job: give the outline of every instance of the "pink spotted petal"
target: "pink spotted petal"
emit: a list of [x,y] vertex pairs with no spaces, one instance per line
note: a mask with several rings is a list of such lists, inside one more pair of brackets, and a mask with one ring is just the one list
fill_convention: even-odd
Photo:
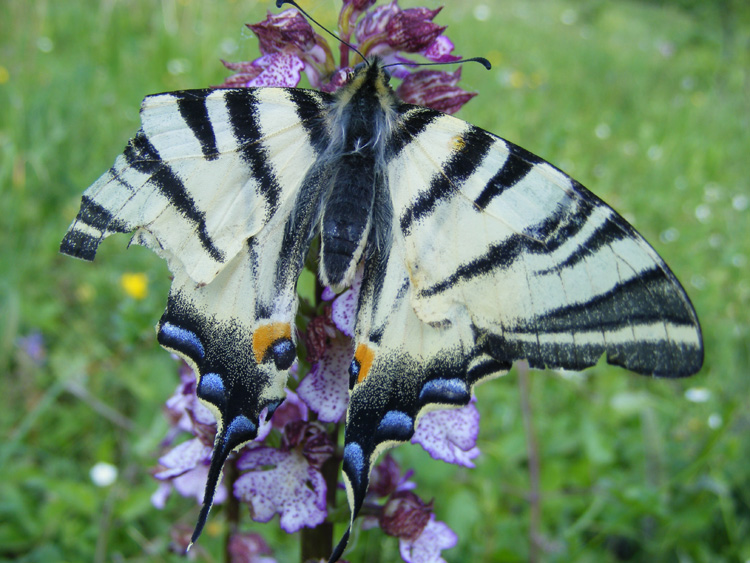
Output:
[[305,63],[296,55],[285,53],[274,53],[255,60],[252,64],[263,69],[257,76],[250,80],[244,85],[247,87],[294,87],[298,85],[301,78],[301,72],[305,67]]
[[480,454],[476,444],[479,427],[479,413],[473,402],[468,405],[459,409],[436,410],[425,414],[420,420],[411,442],[422,446],[433,458],[468,467],[474,467],[472,460]]
[[356,274],[351,287],[336,298],[332,305],[331,318],[339,331],[350,337],[354,337],[354,327],[356,318],[357,303],[362,282],[363,268],[361,265]]
[[341,337],[330,341],[319,361],[314,363],[310,371],[297,388],[297,392],[302,400],[314,411],[318,414],[319,421],[328,422],[339,422],[345,414],[348,403],[348,370],[352,357],[351,340]]
[[454,547],[458,541],[457,535],[444,523],[440,521],[436,521],[433,514],[419,537],[413,541],[401,539],[399,543],[400,554],[403,560],[407,563],[446,563],[444,559],[440,556],[442,550]]
[[167,453],[159,458],[159,463],[162,469],[153,476],[160,480],[170,479],[182,474],[193,469],[197,466],[205,464],[209,461],[211,456],[211,447],[205,445],[197,438],[193,438],[174,447]]
[[[199,465],[194,469],[177,477],[172,480],[172,484],[177,492],[184,497],[191,497],[196,499],[197,503],[202,504],[208,475],[209,465]],[[222,478],[219,482],[216,488],[213,500],[213,504],[220,504],[226,501],[227,495],[227,491]]]
[[[235,481],[234,492],[235,496],[250,504],[252,517],[257,522],[269,522],[274,515],[280,514],[280,527],[289,533],[298,531],[304,527],[315,527],[326,518],[326,487],[324,477],[309,464],[302,454],[295,450],[286,452],[264,447],[248,451],[238,460],[238,468],[250,470],[242,475]],[[263,468],[271,465],[271,469]]]

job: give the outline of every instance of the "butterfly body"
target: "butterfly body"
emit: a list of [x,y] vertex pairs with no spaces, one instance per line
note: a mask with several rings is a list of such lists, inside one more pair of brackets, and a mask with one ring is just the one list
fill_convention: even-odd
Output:
[[[353,520],[363,503],[372,466],[383,449],[410,439],[421,415],[432,409],[468,405],[475,384],[507,372],[516,360],[526,359],[532,367],[581,369],[595,364],[603,354],[612,363],[642,374],[685,377],[701,368],[703,353],[700,327],[689,299],[665,263],[629,224],[581,185],[535,155],[463,121],[431,109],[402,103],[393,93],[382,65],[376,59],[355,69],[348,84],[334,95],[293,88],[185,91],[146,97],[142,110],[142,128],[113,167],[84,194],[80,212],[63,241],[60,251],[91,261],[102,238],[116,232],[134,232],[133,242],[150,247],[167,260],[174,279],[166,310],[158,326],[159,343],[188,360],[198,376],[198,396],[216,413],[219,424],[203,509],[194,540],[204,523],[228,453],[255,437],[262,412],[269,414],[280,404],[295,346],[296,282],[313,237],[321,237],[320,280],[339,289],[350,286],[360,265],[362,270],[349,381],[350,393],[343,459],[344,478]],[[332,559],[342,554],[348,532]]]
[[386,240],[387,234],[377,232],[386,225],[381,221],[373,221],[373,215],[382,216],[384,211],[375,208],[386,200],[381,195],[385,189],[386,167],[384,148],[397,99],[388,85],[381,65],[373,62],[351,84],[339,91],[329,105],[327,119],[331,141],[321,159],[327,169],[323,175],[329,178],[329,187],[323,198],[323,211],[320,225],[321,243],[321,281],[340,290],[351,285],[355,272],[372,233],[374,240]]

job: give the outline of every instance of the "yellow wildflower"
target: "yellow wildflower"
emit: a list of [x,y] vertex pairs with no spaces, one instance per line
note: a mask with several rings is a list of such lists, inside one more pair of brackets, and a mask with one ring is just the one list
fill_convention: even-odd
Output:
[[147,296],[148,290],[148,276],[144,273],[126,273],[121,276],[121,285],[127,295],[137,300],[142,300]]

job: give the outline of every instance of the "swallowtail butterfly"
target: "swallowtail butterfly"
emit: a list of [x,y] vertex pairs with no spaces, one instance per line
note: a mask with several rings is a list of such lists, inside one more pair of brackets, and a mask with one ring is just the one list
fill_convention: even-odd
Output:
[[[373,59],[356,67],[345,86],[334,94],[295,88],[273,88],[183,91],[146,96],[141,109],[142,126],[115,164],[84,193],[79,213],[61,244],[62,253],[92,261],[102,240],[113,233],[133,233],[133,243],[149,247],[166,260],[174,277],[165,312],[157,325],[159,344],[183,357],[198,375],[197,396],[216,414],[218,426],[204,503],[194,540],[204,524],[223,465],[230,452],[255,438],[262,410],[272,414],[282,401],[289,368],[295,360],[296,283],[312,240],[320,236],[320,280],[337,289],[350,287],[360,265],[363,269],[349,379],[350,397],[346,423],[343,474],[353,522],[365,498],[371,468],[381,451],[411,439],[420,416],[430,409],[467,405],[476,383],[506,373],[516,360],[527,359],[531,367],[579,370],[594,365],[604,354],[608,362],[641,374],[681,378],[699,371],[704,358],[697,316],[682,286],[650,245],[619,215],[575,180],[530,152],[452,116],[398,100],[380,61]],[[348,530],[331,559],[338,560],[349,536]]]

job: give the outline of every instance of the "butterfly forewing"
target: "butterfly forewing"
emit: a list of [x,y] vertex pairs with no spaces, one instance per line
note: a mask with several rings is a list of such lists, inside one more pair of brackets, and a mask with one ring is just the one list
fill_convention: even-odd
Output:
[[309,242],[310,232],[288,228],[294,211],[313,218],[314,212],[299,208],[298,195],[327,135],[320,118],[327,96],[311,92],[278,89],[200,90],[154,95],[145,99],[141,111],[142,127],[110,169],[83,196],[81,210],[62,243],[61,252],[91,261],[102,238],[116,232],[134,232],[133,242],[147,246],[167,260],[174,277],[167,307],[158,326],[158,340],[164,347],[181,355],[194,369],[198,377],[197,394],[216,415],[219,426],[202,514],[194,540],[202,528],[226,456],[235,448],[255,437],[262,409],[272,413],[284,398],[284,386],[293,360],[296,335],[293,325],[297,304],[295,286]]

